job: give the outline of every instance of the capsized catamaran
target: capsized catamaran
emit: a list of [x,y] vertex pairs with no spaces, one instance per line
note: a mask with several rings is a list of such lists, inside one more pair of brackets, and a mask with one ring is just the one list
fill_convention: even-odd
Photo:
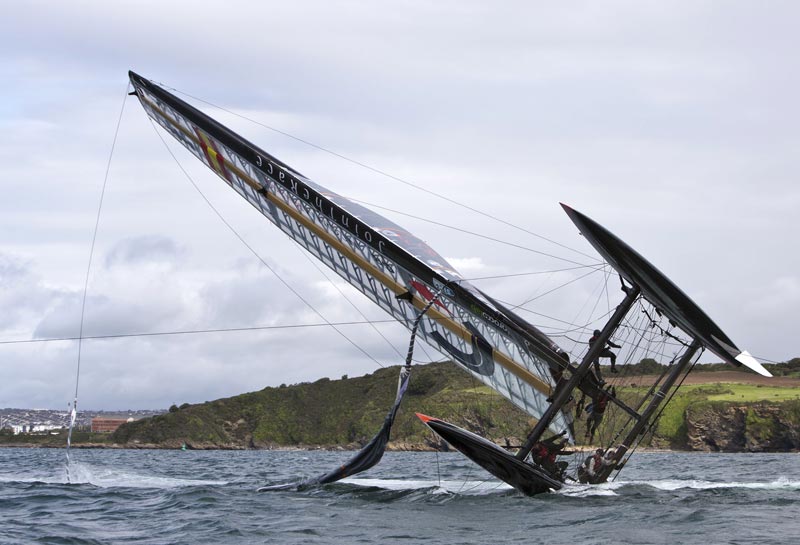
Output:
[[[615,450],[607,449],[604,463],[582,480],[602,482],[621,465],[626,452],[652,421],[661,404],[701,347],[706,347],[726,361],[768,374],[753,357],[742,351],[678,288],[630,247],[589,218],[565,206],[567,213],[594,247],[624,279],[625,298],[579,364],[570,363],[569,354],[533,325],[470,284],[439,254],[408,231],[384,217],[321,186],[158,85],[130,71],[130,81],[145,112],[281,230],[406,327],[417,330],[420,338],[452,358],[454,362],[537,420],[524,446],[514,453],[468,431],[438,419],[421,415],[422,420],[446,441],[493,474],[527,495],[561,488],[565,479],[564,465],[547,464],[530,453],[536,448],[554,444],[553,438],[543,439],[546,432],[574,444],[573,394],[583,394],[595,399],[608,393],[600,376],[589,368],[635,301],[647,300],[694,340],[647,402],[631,408],[613,395],[609,399],[628,416],[625,438]],[[360,455],[377,464],[386,441],[380,439],[354,458],[357,470],[372,466],[357,461]],[[392,410],[379,436],[386,436],[402,396],[402,381]],[[321,477],[326,483],[354,472],[349,469]]]

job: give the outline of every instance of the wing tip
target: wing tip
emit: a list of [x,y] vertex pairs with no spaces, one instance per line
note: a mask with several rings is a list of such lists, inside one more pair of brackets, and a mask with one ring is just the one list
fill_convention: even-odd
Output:
[[748,352],[745,350],[735,357],[735,360],[739,363],[762,376],[769,377],[774,376],[769,371]]

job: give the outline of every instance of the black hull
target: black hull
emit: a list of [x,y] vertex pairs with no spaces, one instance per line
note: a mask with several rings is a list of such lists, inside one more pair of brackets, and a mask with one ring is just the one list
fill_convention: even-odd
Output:
[[541,469],[517,458],[506,450],[492,442],[475,434],[444,421],[417,413],[418,417],[449,444],[477,464],[499,479],[507,483],[522,493],[530,496],[562,488],[563,483],[552,477]]

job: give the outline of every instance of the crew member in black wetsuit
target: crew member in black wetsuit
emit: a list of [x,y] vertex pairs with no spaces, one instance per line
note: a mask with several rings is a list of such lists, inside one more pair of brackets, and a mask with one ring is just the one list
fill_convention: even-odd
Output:
[[[616,361],[616,355],[611,351],[609,347],[617,348],[621,348],[621,346],[616,344],[610,340],[605,341],[607,345],[601,350],[594,362],[594,368],[598,381],[603,381],[600,369],[599,357],[609,358],[611,363],[611,373],[618,373],[615,367]],[[594,330],[593,335],[589,340],[588,343],[590,347],[596,342],[601,333],[601,330]]]
[[586,422],[586,430],[585,439],[587,443],[591,443],[598,428],[603,418],[606,407],[610,397],[616,397],[616,392],[614,386],[609,390],[601,390],[593,400],[591,406],[591,410]]

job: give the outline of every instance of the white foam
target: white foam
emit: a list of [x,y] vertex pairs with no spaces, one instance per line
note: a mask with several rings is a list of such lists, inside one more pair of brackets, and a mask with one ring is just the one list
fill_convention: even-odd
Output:
[[340,482],[366,487],[373,487],[396,491],[415,490],[432,490],[433,494],[483,495],[511,490],[512,486],[496,481],[465,481],[461,480],[457,481],[382,479],[348,478]]
[[672,491],[682,489],[706,490],[713,489],[743,488],[748,489],[763,489],[767,490],[776,489],[800,489],[800,481],[792,481],[785,477],[780,477],[776,480],[767,482],[740,482],[734,481],[728,482],[724,482],[697,480],[669,480],[647,481],[618,481],[614,483],[608,483],[617,487],[629,485],[640,485],[649,486],[661,490]]
[[118,468],[99,467],[72,461],[67,469],[66,465],[58,471],[48,474],[27,474],[23,475],[11,474],[0,475],[0,482],[7,482],[57,484],[88,484],[103,488],[127,487],[132,488],[152,488],[161,489],[194,486],[219,486],[229,484],[225,481],[187,479],[141,474],[124,471]]
[[596,485],[582,484],[566,484],[557,493],[565,496],[574,497],[614,496],[618,495],[613,489],[619,488],[613,483],[605,483]]
[[[225,481],[187,479],[132,473],[117,468],[97,467],[85,463],[71,462],[69,470],[69,483],[74,484],[90,484],[103,488],[125,487],[136,488],[154,488],[158,489],[194,486],[219,486],[229,484]],[[64,482],[68,482],[65,475]]]

